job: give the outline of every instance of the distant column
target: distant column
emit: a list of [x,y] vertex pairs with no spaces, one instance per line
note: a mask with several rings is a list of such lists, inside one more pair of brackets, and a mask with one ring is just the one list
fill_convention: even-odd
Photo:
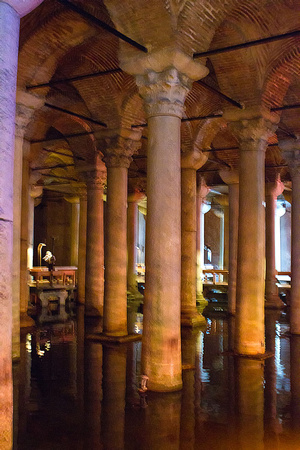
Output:
[[206,197],[210,190],[207,186],[202,177],[198,182],[197,190],[196,203],[197,201],[196,210],[196,219],[197,223],[196,240],[196,248],[197,270],[197,289],[196,296],[197,302],[202,309],[208,304],[207,300],[203,297],[203,273],[202,271],[204,267],[204,217],[205,213],[209,211],[211,206],[204,203]]
[[265,246],[265,210],[264,205],[265,197],[264,193],[265,183],[265,152],[268,145],[268,139],[276,130],[275,122],[277,118],[269,112],[262,109],[258,110],[254,108],[246,111],[228,113],[227,119],[231,122],[230,125],[239,142],[240,152],[240,180],[239,203],[238,260],[237,283],[237,298],[236,321],[235,351],[240,354],[257,355],[265,352],[264,319],[264,300]]
[[276,274],[275,251],[275,218],[277,202],[277,197],[284,191],[284,186],[280,179],[276,179],[274,183],[267,183],[266,186],[266,271],[265,292],[266,302],[265,306],[268,308],[282,308],[284,305],[279,297],[278,292]]
[[78,275],[77,279],[78,283],[78,301],[83,304],[85,303],[85,295],[86,273],[86,253],[87,231],[87,196],[86,192],[82,192],[80,196],[80,206],[79,229],[79,237],[78,260]]
[[196,304],[197,278],[197,261],[196,238],[197,227],[196,214],[197,199],[196,196],[196,171],[207,161],[207,157],[203,153],[195,149],[192,151],[182,153],[181,160],[181,326],[197,326],[207,323],[202,314],[197,311]]
[[219,173],[224,182],[228,184],[229,190],[229,264],[228,271],[229,269],[228,284],[228,312],[231,314],[235,314],[236,310],[236,288],[237,266],[238,240],[238,223],[239,201],[239,175],[237,171],[233,170],[228,171],[222,169]]
[[104,234],[103,211],[103,188],[106,177],[105,167],[103,162],[99,161],[95,168],[88,171],[85,174],[87,182],[87,223],[86,246],[86,266],[85,289],[85,315],[90,316],[103,316],[103,310],[104,276]]
[[290,311],[290,330],[292,334],[300,334],[300,228],[299,226],[300,220],[300,140],[299,139],[296,141],[282,141],[278,144],[283,151],[283,156],[288,163],[292,180],[292,199],[291,218],[292,222],[291,227],[291,288]]
[[70,227],[71,249],[71,253],[70,251],[71,256],[70,265],[73,266],[78,266],[78,260],[79,238],[79,230],[80,208],[80,200],[78,196],[74,196],[72,197],[65,197],[65,200],[71,203],[71,222]]
[[136,268],[137,260],[137,237],[138,229],[137,231],[138,223],[138,202],[145,198],[145,194],[137,191],[128,195],[127,223],[127,253],[128,257],[127,266],[127,289],[131,295],[135,296],[142,297],[138,290],[137,285],[137,272]]
[[132,160],[131,155],[137,151],[140,146],[140,133],[135,134],[132,132],[130,137],[136,137],[136,140],[118,135],[106,139],[106,147],[104,160],[107,167],[107,199],[106,242],[105,247],[106,251],[105,258],[105,293],[103,327],[103,331],[107,336],[116,337],[125,336],[128,334],[127,325],[127,217],[128,177],[128,169]]

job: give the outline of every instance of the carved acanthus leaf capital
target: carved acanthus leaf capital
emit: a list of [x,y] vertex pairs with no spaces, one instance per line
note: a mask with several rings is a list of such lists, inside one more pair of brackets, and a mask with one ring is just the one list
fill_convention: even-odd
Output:
[[250,151],[256,150],[257,151],[265,151],[267,147],[269,138],[276,132],[278,120],[279,120],[278,116],[262,108],[249,108],[248,110],[238,111],[227,111],[224,115],[225,119],[229,121],[229,127],[239,142],[241,150]]
[[129,168],[132,161],[132,155],[138,152],[141,146],[141,142],[134,140],[125,138],[121,136],[113,136],[105,138],[101,141],[102,148],[105,154],[103,160],[108,168],[113,167],[122,167]]
[[174,116],[181,118],[183,114],[185,100],[188,93],[192,86],[191,82],[188,77],[179,73],[173,66],[161,73],[157,73],[152,71],[144,75],[137,76],[137,84],[139,88],[139,92],[145,102],[145,108],[147,116],[148,117],[163,115]]

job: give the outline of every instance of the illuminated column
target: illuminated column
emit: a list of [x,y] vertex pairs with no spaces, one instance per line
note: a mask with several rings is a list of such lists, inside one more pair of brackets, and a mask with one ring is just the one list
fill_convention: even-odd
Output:
[[71,249],[71,260],[70,262],[71,266],[78,266],[78,261],[79,239],[79,231],[80,209],[80,200],[78,196],[72,197],[65,197],[65,200],[71,203],[71,222],[70,227]]
[[228,312],[231,314],[235,314],[236,310],[236,288],[237,266],[238,240],[238,225],[239,203],[239,175],[237,171],[233,170],[221,170],[219,173],[224,182],[228,185],[229,191],[229,264],[228,271],[229,269],[228,284]]
[[197,264],[196,241],[197,222],[196,219],[196,171],[207,161],[207,157],[201,152],[196,149],[192,151],[184,152],[181,157],[181,326],[198,326],[206,323],[205,318],[197,311],[196,304],[197,278]]
[[88,316],[103,316],[103,310],[104,276],[104,251],[103,196],[103,188],[106,176],[104,163],[99,161],[95,168],[85,172],[87,188],[87,222],[86,245],[86,265],[85,288],[85,314]]
[[291,229],[291,288],[290,311],[290,330],[292,334],[300,334],[300,229],[299,225],[300,215],[300,146],[300,140],[295,141],[282,141],[278,144],[283,151],[283,156],[288,163],[292,180],[292,195],[291,222],[292,220]]
[[79,228],[79,237],[78,260],[78,275],[77,279],[78,285],[78,302],[84,304],[85,302],[85,293],[86,271],[86,253],[87,231],[87,196],[86,192],[82,192],[80,196],[80,205]]
[[127,325],[127,225],[128,169],[132,160],[132,156],[140,147],[140,132],[126,132],[126,130],[120,130],[124,135],[117,135],[106,139],[106,148],[104,161],[107,167],[107,199],[106,242],[105,247],[106,251],[105,258],[105,292],[103,332],[108,336],[114,337],[125,336],[128,334]]
[[1,161],[0,168],[0,219],[1,227],[0,252],[1,256],[0,287],[1,296],[0,305],[0,327],[1,331],[0,350],[1,365],[0,384],[0,396],[1,400],[0,415],[0,448],[4,450],[12,448],[12,371],[11,367],[12,347],[12,306],[13,266],[13,215],[14,211],[13,202],[14,145],[16,94],[16,88],[20,18],[36,7],[42,1],[34,0],[29,0],[21,2],[17,0],[9,0],[0,3],[0,119],[0,129],[1,133],[0,150]]
[[209,303],[205,299],[203,295],[203,289],[202,272],[204,265],[204,214],[210,210],[211,206],[205,203],[205,199],[210,190],[207,186],[202,177],[198,182],[196,203],[197,201],[196,210],[197,229],[196,238],[197,266],[197,291],[196,295],[197,301],[201,308],[206,306]]
[[137,228],[138,224],[137,220],[138,216],[138,202],[145,198],[145,194],[137,191],[133,193],[128,195],[127,225],[127,253],[128,257],[127,264],[127,289],[133,296],[138,297],[142,297],[137,288],[137,272],[136,268],[137,260]]
[[234,132],[239,142],[240,152],[240,168],[239,215],[238,248],[237,291],[236,324],[236,330],[235,351],[240,354],[257,355],[265,352],[264,325],[264,298],[265,236],[265,210],[264,205],[265,197],[264,193],[265,183],[265,153],[268,143],[268,137],[274,133],[276,128],[274,124],[275,120],[274,116],[266,111],[253,109],[242,111],[237,114],[233,112],[227,117]]
[[267,183],[266,186],[266,275],[265,286],[266,308],[283,308],[283,303],[278,295],[278,289],[276,283],[277,282],[276,275],[275,252],[275,218],[277,202],[277,197],[284,191],[284,184],[277,178],[274,183]]
[[219,269],[223,269],[224,261],[224,219],[225,217],[223,205],[221,208],[215,204],[214,205],[212,209],[212,210],[216,217],[218,217],[220,220],[219,235],[220,239],[219,248],[219,258],[218,265]]
[[282,244],[281,233],[281,217],[285,215],[286,211],[286,206],[281,203],[277,203],[275,213],[275,265],[276,271],[280,272],[281,270],[284,271],[284,269],[281,269],[281,248]]
[[122,65],[126,72],[136,75],[140,94],[144,100],[148,124],[147,185],[146,271],[146,283],[144,305],[144,318],[142,364],[143,373],[149,377],[149,390],[168,391],[182,389],[181,366],[180,313],[181,305],[181,232],[180,133],[181,121],[185,99],[192,85],[191,80],[200,79],[208,73],[207,67],[195,62],[182,52],[170,48],[166,48],[153,54],[143,55],[138,58],[126,61]]

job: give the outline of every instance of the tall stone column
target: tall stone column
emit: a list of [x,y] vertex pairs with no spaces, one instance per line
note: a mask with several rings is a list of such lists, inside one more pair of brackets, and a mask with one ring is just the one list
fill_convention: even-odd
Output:
[[193,61],[186,55],[174,49],[164,49],[155,53],[140,57],[123,64],[123,69],[129,73],[137,75],[137,82],[140,93],[144,100],[148,124],[147,187],[146,271],[146,285],[145,289],[142,364],[143,373],[149,377],[149,389],[156,391],[169,391],[182,389],[181,364],[180,313],[181,305],[181,200],[180,171],[180,130],[185,98],[191,88],[191,80],[199,79],[207,74],[207,68]]
[[197,301],[201,308],[203,308],[208,304],[207,300],[203,297],[203,283],[202,279],[204,263],[204,214],[210,210],[211,206],[204,203],[206,197],[210,190],[207,186],[202,177],[198,182],[196,202],[197,202],[196,208],[197,224],[196,243],[197,265],[197,291],[196,295]]
[[86,271],[86,253],[87,231],[87,196],[86,192],[82,192],[80,196],[80,206],[79,229],[79,237],[78,260],[78,275],[77,279],[78,287],[78,302],[84,304],[85,302],[85,293]]
[[207,161],[207,157],[201,152],[196,149],[190,152],[183,153],[181,157],[181,326],[198,326],[206,323],[205,318],[197,311],[196,304],[197,276],[196,232],[197,231],[196,212],[196,171]]
[[145,198],[145,194],[137,191],[133,193],[128,195],[127,225],[127,253],[128,257],[127,268],[127,288],[131,295],[135,297],[142,297],[138,290],[137,285],[137,273],[136,269],[137,257],[137,231],[138,222],[137,224],[138,210],[138,202]]
[[70,232],[71,244],[71,260],[70,262],[71,266],[78,266],[78,260],[79,254],[78,256],[79,246],[79,232],[80,210],[80,199],[77,195],[73,197],[65,197],[65,200],[72,204],[71,217]]
[[240,354],[257,355],[265,352],[264,321],[264,274],[265,252],[265,210],[264,206],[265,168],[265,153],[268,143],[268,137],[276,131],[274,125],[275,119],[271,113],[261,110],[254,110],[243,111],[237,116],[228,114],[230,125],[239,142],[240,150],[240,167],[239,216],[238,249],[237,294],[236,323],[235,351]]
[[42,1],[30,0],[21,2],[16,0],[8,0],[0,3],[0,119],[1,140],[0,145],[0,250],[1,257],[0,286],[1,297],[0,304],[0,327],[1,331],[0,350],[1,365],[0,384],[0,396],[1,400],[0,413],[0,448],[4,450],[12,448],[12,372],[11,368],[12,346],[12,286],[13,280],[12,276],[13,236],[13,182],[14,160],[14,146],[16,85],[17,71],[20,17],[28,13]]
[[87,187],[87,222],[86,245],[86,265],[85,288],[85,315],[90,316],[103,316],[104,282],[104,234],[103,211],[103,188],[106,176],[104,163],[100,162],[92,170],[85,172]]
[[229,260],[228,295],[228,311],[231,315],[236,313],[236,288],[237,266],[238,240],[238,224],[239,202],[239,175],[237,171],[233,170],[228,171],[222,169],[219,173],[224,182],[228,184],[229,190]]
[[266,302],[265,306],[268,308],[282,308],[284,305],[279,297],[276,282],[275,246],[275,218],[277,202],[277,197],[284,191],[284,184],[277,178],[274,183],[267,183],[266,186],[266,269],[265,292]]
[[292,180],[292,195],[291,224],[291,287],[290,310],[290,330],[292,334],[300,334],[300,229],[299,225],[300,215],[300,146],[300,140],[295,141],[282,141],[278,144],[283,151],[283,156],[288,163]]
[[[105,297],[104,308],[103,331],[107,336],[116,337],[125,336],[128,334],[127,325],[127,225],[128,169],[132,160],[131,155],[137,151],[140,146],[140,142],[129,137],[119,135],[105,139],[107,146],[104,160],[107,167],[107,200],[106,241],[105,248],[106,252],[105,259]],[[135,137],[140,140],[140,132]]]

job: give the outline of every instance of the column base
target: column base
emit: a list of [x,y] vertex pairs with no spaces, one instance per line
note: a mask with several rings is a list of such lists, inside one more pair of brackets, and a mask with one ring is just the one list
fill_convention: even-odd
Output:
[[99,307],[99,309],[95,308],[97,307],[89,306],[85,305],[85,316],[88,317],[102,317],[103,315],[103,307]]
[[141,340],[143,335],[139,334],[130,334],[123,336],[109,336],[103,333],[91,333],[86,336],[86,340],[87,339],[100,342],[119,343],[123,343]]
[[285,307],[285,305],[284,303],[277,294],[271,294],[266,296],[265,307],[265,308],[270,309],[281,309]]
[[201,313],[208,304],[208,302],[205,298],[202,293],[200,294],[198,294],[196,300],[197,307],[199,307],[201,311]]
[[191,327],[206,326],[206,320],[202,314],[197,311],[196,307],[190,309],[181,311],[181,326],[186,327]]
[[29,316],[28,316],[27,312],[21,312],[20,315],[20,328],[29,328],[35,326],[35,321]]

